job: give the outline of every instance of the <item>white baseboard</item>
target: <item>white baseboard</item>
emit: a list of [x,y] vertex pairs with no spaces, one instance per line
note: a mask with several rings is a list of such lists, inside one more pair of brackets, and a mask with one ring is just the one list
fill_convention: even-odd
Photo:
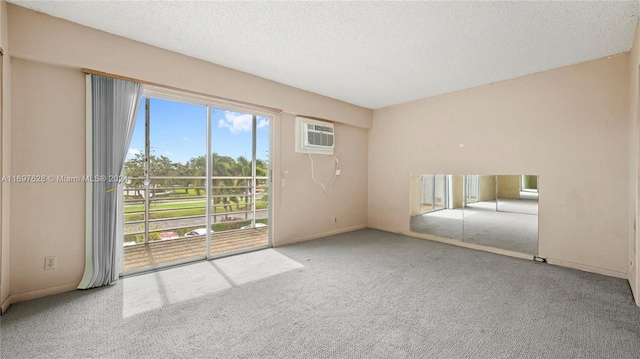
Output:
[[628,280],[628,273],[615,271],[611,270],[587,265],[558,259],[550,258],[547,257],[546,259],[549,264],[561,266],[580,270],[608,276],[620,278]]
[[[533,260],[533,255],[529,254],[496,248],[467,243],[456,240],[417,233],[409,231],[403,231],[393,232],[382,228],[370,227],[370,228],[409,236],[453,245],[468,248],[519,258]],[[611,270],[573,262],[553,258],[545,257],[546,261],[550,264],[604,275],[624,279],[628,279],[628,273]]]
[[9,307],[12,303],[11,300],[11,296],[8,296],[0,305],[0,315],[5,313]]
[[369,228],[365,223],[361,225],[351,227],[343,228],[337,230],[326,232],[319,234],[315,234],[308,236],[296,238],[291,240],[283,241],[279,241],[274,238],[273,245],[274,247],[278,247],[311,240],[333,235],[349,232],[357,230]]
[[68,284],[52,287],[28,292],[15,295],[11,295],[1,304],[2,313],[6,312],[10,305],[19,302],[26,301],[43,297],[62,293],[74,290],[76,290],[79,283],[72,283]]
[[396,233],[412,237],[429,240],[461,247],[471,249],[504,255],[512,257],[524,259],[533,260],[533,254],[528,254],[520,252],[497,248],[459,241],[457,240],[428,235],[407,231],[401,231]]

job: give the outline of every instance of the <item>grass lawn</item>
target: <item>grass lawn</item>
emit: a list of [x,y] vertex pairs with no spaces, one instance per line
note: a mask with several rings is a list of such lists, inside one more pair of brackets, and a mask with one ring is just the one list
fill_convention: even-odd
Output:
[[[173,218],[191,216],[206,215],[206,201],[197,201],[180,201],[176,202],[164,201],[151,202],[149,218],[152,219]],[[125,212],[124,219],[125,223],[131,221],[144,220],[144,213],[129,213],[134,212],[144,211],[144,205],[130,205],[125,207]],[[243,199],[236,203],[232,203],[228,205],[234,209],[238,209],[243,210],[247,207]],[[266,209],[268,204],[265,202],[256,202],[256,209]],[[217,209],[217,213],[225,213],[224,207],[218,204]]]
[[[206,203],[206,200],[202,200],[200,201],[196,200],[190,201],[191,200],[178,201],[156,200],[151,202],[150,209],[162,209],[183,208],[204,207]],[[125,213],[131,212],[142,211],[144,210],[144,204],[137,205],[125,205]]]

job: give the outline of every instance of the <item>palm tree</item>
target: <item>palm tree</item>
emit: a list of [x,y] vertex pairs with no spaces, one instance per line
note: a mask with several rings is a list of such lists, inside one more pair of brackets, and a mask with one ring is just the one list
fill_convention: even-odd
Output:
[[[217,179],[213,181],[213,194],[217,196],[214,197],[214,213],[215,213],[216,197],[222,197],[223,207],[226,213],[231,210],[230,202],[237,202],[237,198],[233,199],[234,197],[227,196],[233,193],[233,189],[228,188],[234,185],[230,179]],[[235,161],[233,158],[226,156],[221,156],[214,152],[212,155],[212,166],[211,171],[213,177],[228,177],[233,176],[233,169],[235,165]]]
[[[252,176],[252,162],[248,161],[243,155],[237,158],[236,164],[233,170],[235,176],[242,177],[248,177]],[[242,187],[244,198],[245,208],[246,210],[248,205],[251,192],[251,185],[250,180],[244,179],[234,179],[234,187]],[[240,209],[240,205],[238,203],[237,208]]]
[[[191,158],[186,164],[187,172],[184,176],[204,177],[206,176],[206,156],[203,155],[195,158]],[[190,184],[195,190],[196,196],[199,196],[205,191],[202,180],[198,179],[193,179]]]

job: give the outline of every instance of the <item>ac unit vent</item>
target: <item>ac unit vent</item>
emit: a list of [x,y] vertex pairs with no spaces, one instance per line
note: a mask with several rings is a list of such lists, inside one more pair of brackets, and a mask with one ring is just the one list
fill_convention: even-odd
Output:
[[332,123],[301,117],[296,117],[296,152],[300,153],[323,154],[333,154],[333,150],[335,143],[335,138],[334,127]]
[[334,140],[333,127],[326,126],[313,124],[308,123],[306,132],[307,136],[306,137],[307,141],[305,143],[306,146],[329,147],[333,147]]

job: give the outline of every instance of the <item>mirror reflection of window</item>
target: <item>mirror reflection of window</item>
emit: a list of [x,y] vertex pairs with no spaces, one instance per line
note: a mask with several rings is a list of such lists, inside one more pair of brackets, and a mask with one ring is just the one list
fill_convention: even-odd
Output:
[[465,204],[475,203],[479,201],[480,187],[479,179],[480,175],[468,175],[464,176],[465,182],[464,186],[465,190]]
[[[462,240],[462,180],[458,180],[453,175],[419,175],[412,177],[412,181],[411,230],[418,233],[432,234],[436,236],[444,238]],[[413,201],[420,200],[419,206]]]
[[525,198],[536,199],[538,198],[538,177],[535,175],[521,175],[521,192],[520,194],[521,198]]
[[423,213],[431,212],[435,209],[434,194],[434,187],[435,175],[422,175],[420,179],[421,183],[421,197],[422,199],[420,212]]
[[450,182],[446,175],[420,175],[421,195],[422,200],[420,213],[426,213],[447,208],[450,208],[450,198],[449,194]]
[[495,210],[496,204],[496,176],[492,175],[465,175],[465,189],[470,193],[466,195],[467,199],[465,203],[465,207],[469,207],[471,209],[488,209]]

